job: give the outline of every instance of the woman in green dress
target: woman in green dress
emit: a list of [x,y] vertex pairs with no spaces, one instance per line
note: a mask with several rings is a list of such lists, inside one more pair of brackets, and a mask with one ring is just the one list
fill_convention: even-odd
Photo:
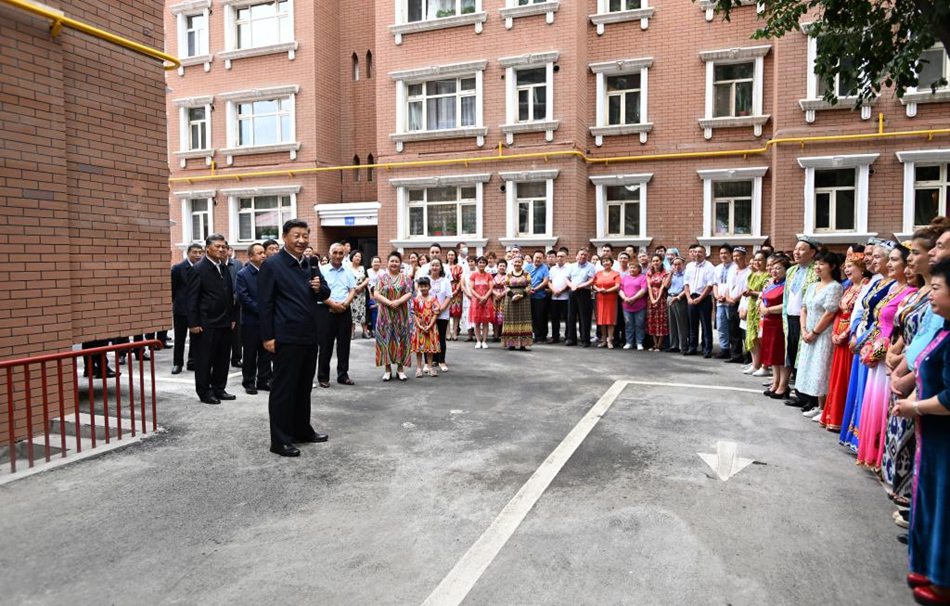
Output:
[[745,372],[757,376],[767,375],[767,371],[762,368],[759,344],[759,325],[760,321],[759,302],[759,297],[768,280],[769,276],[766,270],[766,254],[759,252],[754,255],[751,263],[752,269],[747,279],[747,288],[743,296],[749,297],[746,314],[746,324],[745,349],[751,354],[752,362]]

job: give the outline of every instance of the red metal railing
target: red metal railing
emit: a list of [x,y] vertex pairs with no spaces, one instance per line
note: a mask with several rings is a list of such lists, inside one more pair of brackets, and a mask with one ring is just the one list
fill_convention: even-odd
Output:
[[[0,380],[6,380],[7,436],[10,472],[17,473],[18,446],[25,447],[27,463],[32,468],[37,458],[33,448],[41,448],[45,461],[49,462],[57,445],[51,443],[51,428],[59,420],[59,457],[67,457],[67,424],[71,414],[76,452],[81,452],[83,447],[96,448],[97,443],[123,439],[123,430],[135,437],[138,423],[142,434],[148,433],[149,417],[152,431],[157,430],[155,372],[154,355],[150,355],[147,371],[142,354],[162,348],[159,340],[146,340],[0,362]],[[33,421],[42,415],[43,443],[38,445]],[[80,396],[80,359],[84,360],[83,369],[86,397],[84,403]],[[145,372],[150,374],[150,407],[146,405]],[[25,412],[25,435],[17,424],[18,412]],[[106,376],[110,354],[116,372],[114,377]],[[124,354],[127,359],[124,373],[120,371],[119,358]],[[40,394],[34,393],[37,372],[40,378]],[[127,375],[127,383],[123,394],[123,375]],[[115,427],[110,427],[110,418],[114,415]],[[41,399],[41,409],[36,402],[37,394]],[[70,389],[70,402],[66,397],[68,385]],[[101,396],[97,402],[97,386]],[[56,384],[50,389],[50,379]],[[19,376],[23,384],[16,383]]]

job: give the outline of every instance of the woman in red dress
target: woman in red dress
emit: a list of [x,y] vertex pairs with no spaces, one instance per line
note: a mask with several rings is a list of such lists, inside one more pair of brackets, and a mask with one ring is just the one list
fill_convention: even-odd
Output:
[[652,337],[653,345],[650,351],[660,351],[665,336],[669,334],[668,311],[665,282],[669,274],[663,266],[663,257],[655,253],[651,260],[651,266],[647,274],[648,287],[647,328],[647,334]]
[[493,276],[486,271],[487,265],[487,259],[483,256],[479,256],[476,263],[477,270],[469,275],[468,282],[469,290],[466,294],[471,298],[470,315],[470,323],[475,326],[476,342],[476,349],[487,349],[488,327],[494,320],[495,313],[492,297]]
[[832,341],[834,348],[825,405],[818,423],[830,431],[839,432],[841,427],[854,355],[849,348],[851,315],[860,290],[867,282],[864,253],[851,253],[845,264],[845,273],[851,281],[851,285],[843,294],[839,304],[839,309],[833,324]]
[[592,285],[596,296],[596,312],[597,324],[601,329],[601,334],[603,338],[597,346],[601,348],[606,347],[613,349],[614,336],[617,319],[618,293],[620,286],[620,274],[613,270],[613,261],[610,256],[606,256],[601,259],[603,270],[596,274]]
[[447,339],[455,341],[458,340],[460,324],[460,320],[462,316],[463,301],[462,286],[463,267],[457,261],[457,254],[455,250],[448,250],[446,254],[447,272],[451,282],[452,294],[449,308],[450,316],[450,325]]
[[764,366],[771,366],[773,370],[772,384],[763,394],[776,399],[786,399],[790,393],[788,386],[790,370],[785,367],[785,338],[783,325],[782,312],[786,272],[792,261],[785,255],[773,255],[769,260],[769,269],[772,279],[766,286],[760,298],[761,336],[761,361]]

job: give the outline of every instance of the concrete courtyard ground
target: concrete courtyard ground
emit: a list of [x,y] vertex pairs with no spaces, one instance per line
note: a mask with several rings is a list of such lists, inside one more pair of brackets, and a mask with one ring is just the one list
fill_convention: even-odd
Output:
[[[760,396],[761,380],[739,374],[734,364],[659,353],[538,346],[533,353],[475,350],[467,343],[449,343],[450,372],[437,377],[382,384],[373,363],[372,340],[354,341],[350,373],[357,386],[314,390],[314,427],[331,435],[328,444],[306,445],[299,459],[284,459],[268,453],[266,394],[246,396],[234,371],[228,387],[239,399],[216,407],[198,403],[189,374],[170,376],[170,351],[158,353],[159,421],[166,431],[143,442],[0,486],[0,602],[8,604],[422,604],[570,604],[882,604],[913,603],[904,583],[906,548],[897,542],[891,507],[879,484],[839,447],[834,437],[780,402]],[[739,456],[757,461],[723,482],[697,453],[715,453],[718,441],[736,442]]]

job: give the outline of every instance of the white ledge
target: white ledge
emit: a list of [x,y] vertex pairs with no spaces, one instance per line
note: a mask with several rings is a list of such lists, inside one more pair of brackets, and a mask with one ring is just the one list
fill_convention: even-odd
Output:
[[515,134],[537,132],[544,132],[546,141],[551,142],[554,137],[554,132],[559,128],[559,121],[555,120],[549,121],[536,121],[501,125],[499,130],[506,135],[506,143],[510,146],[513,142],[513,138]]
[[505,181],[524,182],[535,182],[544,181],[557,178],[560,169],[551,169],[549,170],[519,171],[499,172],[498,177]]
[[287,53],[289,61],[295,59],[295,53],[298,48],[298,43],[294,41],[282,43],[244,49],[239,49],[223,51],[217,53],[218,57],[224,60],[226,69],[231,69],[231,60],[268,55],[274,54]]
[[424,81],[428,79],[456,77],[473,75],[476,71],[484,71],[487,66],[488,60],[478,60],[469,62],[441,65],[391,72],[389,73],[389,77],[395,81],[404,81],[411,82]]
[[206,165],[210,166],[212,162],[215,153],[215,149],[207,149],[203,150],[193,150],[177,151],[173,153],[179,159],[181,168],[185,168],[187,165],[187,160],[192,159],[204,158]]
[[726,181],[745,180],[764,176],[768,170],[767,166],[761,167],[754,167],[727,169],[718,169],[698,170],[697,173],[701,179],[717,181]]
[[185,108],[191,108],[200,107],[212,104],[214,100],[214,96],[210,95],[205,96],[199,96],[175,99],[172,102],[175,106]]
[[879,157],[880,153],[872,153],[870,154],[858,154],[812,157],[803,157],[797,158],[797,162],[801,168],[824,169],[838,169],[855,168],[872,164]]
[[758,137],[762,135],[763,125],[769,121],[771,115],[757,115],[753,116],[728,117],[708,118],[702,118],[698,120],[700,127],[704,129],[704,136],[707,140],[711,138],[713,129],[732,128],[738,128],[752,126],[754,136]]
[[221,194],[227,196],[253,196],[276,195],[298,194],[301,188],[301,185],[288,185],[286,186],[276,186],[224,189],[220,190]]
[[645,123],[627,124],[592,127],[589,130],[591,135],[595,137],[595,143],[598,147],[603,144],[603,137],[608,136],[622,136],[636,134],[640,134],[640,143],[646,143],[648,133],[652,132],[653,123]]
[[404,142],[410,142],[464,138],[476,138],[476,144],[480,147],[484,145],[484,140],[488,131],[488,127],[463,127],[459,128],[424,131],[415,131],[403,133],[394,133],[389,135],[390,140],[396,143],[396,147],[397,151],[402,152]]
[[487,19],[487,12],[483,12],[471,13],[402,24],[389,25],[389,30],[395,37],[395,43],[399,46],[402,42],[402,35],[469,25],[474,25],[476,34],[481,33],[484,23]]
[[221,153],[226,156],[226,163],[229,165],[233,163],[233,157],[236,156],[289,152],[291,161],[295,159],[301,144],[298,142],[253,146],[247,146],[221,149]]
[[605,25],[609,24],[633,21],[639,20],[641,29],[644,30],[648,29],[649,19],[653,17],[654,13],[654,6],[638,9],[612,12],[589,15],[589,19],[596,27],[597,34],[602,36],[605,31]]
[[907,151],[896,152],[896,156],[901,163],[912,162],[928,163],[933,162],[937,163],[950,162],[950,149],[929,149],[931,150]]
[[603,73],[607,75],[617,75],[635,72],[643,69],[652,67],[653,61],[652,57],[644,57],[592,63],[588,65],[589,69],[594,73]]
[[491,180],[491,173],[479,173],[477,174],[447,175],[443,176],[421,177],[396,178],[388,180],[393,187],[426,188],[433,187],[473,185],[479,183],[485,183]]
[[729,61],[747,59],[752,59],[758,57],[763,57],[767,55],[771,49],[771,45],[762,45],[750,47],[738,47],[706,51],[701,51],[699,54],[701,60],[705,62],[714,61]]
[[[815,121],[815,112],[820,111],[847,110],[856,110],[855,104],[857,101],[857,97],[852,96],[838,97],[838,103],[833,104],[822,98],[814,99],[803,99],[799,100],[799,106],[806,114],[806,122],[811,123]],[[860,114],[862,120],[867,120],[871,118],[871,106],[875,104],[879,98],[875,97],[869,100],[863,101],[859,108]]]
[[632,174],[598,175],[589,177],[590,181],[595,185],[611,186],[639,184],[646,184],[652,179],[653,173],[639,173],[637,174]]
[[797,234],[797,238],[806,237],[825,244],[840,244],[863,243],[869,239],[877,236],[878,232],[818,232],[820,233],[801,234]]
[[950,89],[944,88],[933,92],[929,90],[922,91],[908,92],[900,99],[901,103],[905,106],[905,112],[908,117],[912,117],[916,116],[918,104],[922,104],[950,102]]
[[182,67],[185,67],[202,64],[211,62],[213,58],[211,54],[206,54],[202,55],[198,55],[189,57],[179,58]]
[[499,243],[504,246],[508,247],[512,246],[527,247],[535,246],[536,247],[543,247],[547,249],[552,248],[558,241],[558,236],[516,236],[514,237],[503,237],[499,238]]
[[513,19],[518,18],[544,14],[546,15],[546,22],[551,25],[554,21],[554,15],[559,9],[559,0],[554,0],[546,2],[531,4],[520,6],[502,8],[498,11],[505,22],[506,29],[511,29],[513,26]]
[[605,236],[601,238],[595,238],[588,240],[593,244],[597,246],[601,246],[605,244],[610,244],[613,246],[633,246],[640,247],[649,246],[652,241],[652,237],[645,236],[641,237],[621,236]]
[[171,14],[176,15],[186,13],[198,12],[211,7],[211,0],[190,0],[176,4],[169,7]]
[[435,243],[445,246],[464,243],[470,246],[479,247],[483,247],[487,245],[488,239],[462,235],[464,236],[417,236],[407,239],[396,239],[390,240],[390,244],[397,249],[408,248],[421,248],[430,246]]
[[724,236],[716,235],[718,236],[698,237],[697,241],[705,247],[721,245],[727,243],[735,245],[738,244],[758,246],[764,243],[768,236],[758,235],[734,235]]
[[172,196],[182,199],[205,198],[213,198],[216,194],[216,190],[212,189],[206,190],[189,190],[172,192]]
[[519,67],[540,66],[557,61],[559,56],[559,51],[548,51],[550,52],[534,53],[521,55],[517,56],[505,57],[498,59],[498,63],[503,67]]
[[217,96],[226,101],[240,101],[260,99],[266,99],[285,96],[294,95],[299,92],[299,85],[284,86],[242,90],[224,93],[221,93]]

